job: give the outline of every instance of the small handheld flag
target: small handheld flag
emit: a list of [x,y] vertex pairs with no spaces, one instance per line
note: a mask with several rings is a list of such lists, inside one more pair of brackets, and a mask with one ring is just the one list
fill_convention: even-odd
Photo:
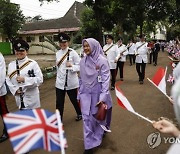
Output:
[[117,98],[118,104],[125,109],[126,109],[139,117],[151,123],[154,123],[152,121],[136,112],[135,111],[128,100],[127,99],[123,94],[119,87],[119,86],[121,82],[117,82],[115,86],[115,90]]
[[152,80],[148,78],[147,78],[149,82],[150,82],[158,89],[170,100],[172,100],[170,96],[167,95],[166,90],[166,83],[165,76],[166,78],[167,66],[166,68],[166,69],[165,69],[161,67],[160,67],[155,74],[152,79]]
[[[28,152],[32,150],[40,148],[49,151],[56,151],[60,150],[63,151],[62,149],[67,146],[66,138],[64,136],[64,132],[58,129],[59,125],[62,126],[61,120],[60,122],[61,124],[58,124],[57,118],[56,114],[54,114],[46,110],[40,109],[34,109],[32,110],[24,110],[13,113],[11,113],[5,114],[3,118],[13,147],[13,149],[16,154],[20,154]],[[63,136],[63,138],[61,137],[61,141],[59,137],[60,136]]]

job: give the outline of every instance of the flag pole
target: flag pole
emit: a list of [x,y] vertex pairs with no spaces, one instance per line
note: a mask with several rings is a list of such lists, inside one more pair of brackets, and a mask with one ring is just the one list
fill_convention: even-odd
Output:
[[61,147],[61,153],[64,154],[65,154],[64,144],[63,133],[62,134],[63,130],[62,129],[63,125],[61,121],[61,117],[59,112],[60,111],[56,109],[56,113],[58,125],[59,134],[59,138]]
[[143,116],[136,112],[131,112],[143,119],[146,120],[146,121],[151,123],[152,125],[153,121]]
[[[148,81],[152,83],[155,87],[161,91],[169,100],[172,100],[172,98],[162,91],[158,88],[158,87],[151,79],[147,78]],[[172,101],[170,101],[170,102],[171,102]]]

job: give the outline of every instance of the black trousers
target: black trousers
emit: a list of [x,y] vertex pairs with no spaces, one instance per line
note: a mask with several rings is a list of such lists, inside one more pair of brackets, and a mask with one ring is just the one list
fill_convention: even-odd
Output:
[[158,65],[157,64],[158,52],[154,52],[154,59],[153,57],[154,61],[153,60],[154,64]]
[[129,54],[130,65],[134,64],[135,62],[135,55],[133,54]]
[[[7,107],[5,98],[5,94],[4,96],[0,96],[0,114],[2,118],[4,114],[9,113]],[[4,123],[4,126],[3,133],[7,133],[7,131]]]
[[143,81],[145,76],[145,73],[146,63],[142,62],[143,63],[136,63],[136,69],[139,77],[139,81]]
[[119,67],[120,74],[120,78],[123,78],[123,74],[124,62],[118,61],[117,64],[117,69],[116,69],[118,73],[118,69]]
[[77,97],[77,88],[75,89],[67,90],[63,90],[56,88],[56,109],[58,109],[60,111],[61,119],[63,119],[64,105],[66,91],[68,95],[71,102],[72,103],[77,114],[77,115],[81,115],[81,112],[79,104],[78,106]]
[[111,75],[111,86],[114,87],[115,87],[116,75],[116,69],[110,69]]
[[151,64],[153,60],[154,63],[154,52],[151,52],[149,55],[149,63]]

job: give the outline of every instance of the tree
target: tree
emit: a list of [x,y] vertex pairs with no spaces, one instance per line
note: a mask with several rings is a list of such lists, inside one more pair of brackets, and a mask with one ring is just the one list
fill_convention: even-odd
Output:
[[36,46],[40,47],[45,48],[51,51],[56,52],[60,49],[59,45],[54,42],[52,38],[48,36],[44,36],[44,40],[46,43],[47,41],[49,45],[40,44],[34,43],[30,45],[32,46]]
[[[102,31],[114,31],[118,35],[127,35],[132,36],[136,33],[136,29],[139,29],[139,34],[146,33],[155,32],[156,30],[155,25],[159,22],[163,23],[163,21],[168,20],[169,23],[177,26],[179,23],[180,16],[179,5],[180,2],[177,0],[124,0],[85,0],[84,4],[87,6],[89,10],[84,12],[82,19],[82,33],[87,35],[91,35],[95,37],[102,45]],[[45,1],[49,2],[54,0],[38,0],[42,2]]]
[[41,15],[38,15],[33,17],[29,16],[25,17],[25,22],[33,22],[42,21],[43,19]]
[[18,5],[11,3],[7,0],[8,1],[4,0],[0,0],[0,29],[2,29],[2,33],[7,35],[8,39],[11,40],[12,40],[12,39],[17,33],[17,32],[21,27],[24,22],[24,17],[21,10],[20,9],[19,5]]
[[[110,21],[110,18],[107,18],[110,16],[109,11],[109,7],[111,2],[108,0],[85,0],[84,4],[88,6],[86,7],[89,7],[93,12],[94,21],[96,22],[96,25],[93,25],[96,27],[96,31],[94,32],[96,35],[96,37],[95,37],[100,43],[101,45],[103,42],[103,33],[102,31],[104,28],[105,23],[107,23],[107,21]],[[89,22],[88,19],[87,22]]]
[[95,18],[95,15],[92,9],[90,8],[88,8],[84,10],[81,17],[82,24],[81,29],[80,31],[83,37],[89,37],[98,38],[98,34],[96,33],[98,30],[98,26],[97,22]]
[[156,23],[156,22],[165,20],[171,13],[174,8],[173,4],[175,0],[143,0],[145,1],[137,0],[133,0],[135,5],[132,6],[130,11],[130,15],[134,20],[136,25],[139,26],[140,26],[140,31],[141,35],[143,32],[143,28],[145,21],[146,23],[147,24],[152,24],[148,26],[154,25],[151,23]]
[[32,18],[32,22],[40,21],[43,20],[42,16],[40,15],[38,15]]

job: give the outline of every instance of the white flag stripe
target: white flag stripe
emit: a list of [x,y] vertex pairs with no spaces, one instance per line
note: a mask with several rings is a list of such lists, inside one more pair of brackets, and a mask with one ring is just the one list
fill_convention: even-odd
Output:
[[121,94],[123,93],[121,93],[115,88],[116,95],[118,98],[126,108],[128,110],[132,112],[135,112],[131,105],[127,99],[124,95]]
[[158,87],[165,95],[166,93],[166,82],[165,77],[166,79],[167,66],[166,66],[164,75],[159,84]]
[[158,89],[169,99],[170,99],[172,98],[158,88],[156,84],[154,84],[154,82],[148,78],[147,78],[149,82],[150,82]]
[[157,88],[165,95],[167,95],[166,92],[166,80],[165,80],[167,69],[167,65],[165,69],[164,75],[158,85],[155,84],[151,79],[147,78],[149,82],[150,82]]
[[164,76],[157,87],[165,94],[166,94],[166,85],[165,76]]

